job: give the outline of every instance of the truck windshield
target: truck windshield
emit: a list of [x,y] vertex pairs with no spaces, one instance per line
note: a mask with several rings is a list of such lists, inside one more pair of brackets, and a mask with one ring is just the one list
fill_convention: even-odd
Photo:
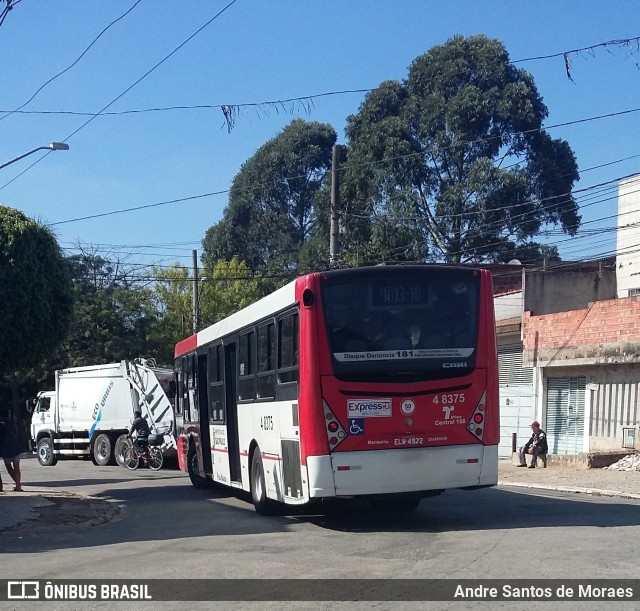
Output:
[[333,276],[323,283],[322,295],[327,336],[335,373],[339,378],[376,379],[401,375],[413,377],[448,377],[459,375],[474,367],[478,326],[479,278],[466,270],[446,270],[405,273],[401,270],[376,276],[370,273],[359,277],[355,275]]

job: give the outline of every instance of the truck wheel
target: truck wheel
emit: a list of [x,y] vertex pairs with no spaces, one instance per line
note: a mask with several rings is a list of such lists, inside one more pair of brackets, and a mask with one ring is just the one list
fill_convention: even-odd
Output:
[[273,515],[277,510],[277,504],[267,498],[264,472],[260,449],[256,447],[252,456],[250,484],[252,500],[257,513],[261,515]]
[[193,486],[199,489],[206,489],[211,487],[210,481],[205,477],[201,477],[198,473],[198,465],[197,456],[194,445],[190,443],[187,460],[188,472],[189,477]]
[[57,463],[58,457],[54,454],[53,441],[50,437],[42,437],[37,444],[37,455],[39,463],[43,466],[53,466]]
[[101,466],[105,466],[113,463],[113,446],[111,438],[105,434],[99,434],[94,443],[92,456],[94,464]]
[[131,444],[126,434],[121,434],[116,440],[114,447],[114,458],[117,464],[124,467],[126,460],[128,451]]

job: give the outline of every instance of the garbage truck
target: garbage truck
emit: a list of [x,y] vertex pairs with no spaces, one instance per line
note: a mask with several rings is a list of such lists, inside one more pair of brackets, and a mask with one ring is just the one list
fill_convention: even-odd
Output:
[[163,436],[163,452],[167,455],[175,454],[176,449],[173,401],[175,395],[172,369],[157,367],[153,360],[136,359],[101,365],[63,369],[55,372],[55,391],[40,391],[36,398],[29,401],[27,407],[32,413],[30,432],[30,450],[35,451],[41,466],[54,466],[59,458],[80,457],[90,458],[95,465],[123,464],[130,441],[127,437],[135,411],[140,411],[149,424],[152,434]]

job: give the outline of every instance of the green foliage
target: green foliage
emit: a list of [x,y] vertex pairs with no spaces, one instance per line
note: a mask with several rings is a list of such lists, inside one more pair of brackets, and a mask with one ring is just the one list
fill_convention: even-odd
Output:
[[213,270],[209,269],[205,271],[205,280],[202,285],[200,300],[201,308],[201,323],[203,327],[214,323],[251,304],[263,296],[259,283],[252,275],[247,264],[235,257],[230,261],[220,260],[216,262]]
[[326,184],[326,173],[331,164],[331,149],[336,140],[336,133],[330,125],[296,119],[266,143],[241,167],[232,184],[228,205],[221,220],[207,231],[203,244],[205,262],[211,269],[218,260],[230,261],[235,257],[246,263],[251,271],[264,270],[279,271],[297,269],[300,251],[312,236],[316,218],[314,212],[316,200]]
[[154,327],[151,335],[154,344],[158,346],[158,353],[156,357],[161,363],[172,363],[175,344],[191,334],[193,322],[192,306],[193,280],[187,268],[175,262],[173,267],[165,269],[156,269],[152,272],[156,279],[154,295],[155,309],[158,315],[157,323]]
[[67,335],[72,313],[72,290],[70,278],[57,242],[52,233],[47,228],[14,209],[0,205],[0,318],[2,325],[0,336],[0,375],[7,375],[14,371],[35,365],[53,353]]
[[[193,278],[186,267],[176,264],[172,268],[155,270],[154,275],[157,281],[155,287],[155,306],[159,317],[151,336],[154,345],[158,345],[158,356],[165,364],[172,361],[175,343],[191,335],[193,326]],[[262,297],[263,293],[257,280],[253,279],[248,266],[236,257],[230,261],[218,260],[211,269],[207,264],[201,272],[199,287],[199,300],[201,323],[201,328],[208,326],[250,304]]]
[[577,205],[570,193],[574,183],[579,177],[573,152],[565,141],[551,138],[541,127],[548,113],[530,74],[511,65],[502,43],[484,36],[456,37],[415,59],[404,82],[386,81],[368,95],[356,115],[349,116],[347,128],[350,160],[344,177],[350,209],[346,217],[347,233],[360,235],[360,244],[354,245],[364,259],[393,260],[493,261],[526,244],[546,224],[559,225],[572,236],[580,224]]
[[72,278],[75,301],[72,330],[57,358],[57,362],[51,366],[55,369],[63,367],[101,364],[139,357],[153,357],[154,344],[149,339],[156,317],[150,288],[141,286],[133,271],[119,261],[110,261],[99,256],[85,253],[67,258],[66,262]]

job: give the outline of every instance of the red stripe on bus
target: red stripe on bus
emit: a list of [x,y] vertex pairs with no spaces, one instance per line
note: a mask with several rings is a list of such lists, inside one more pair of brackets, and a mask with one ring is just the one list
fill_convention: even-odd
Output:
[[228,453],[228,449],[225,449],[216,447],[212,447],[211,450],[211,451],[218,452]]
[[282,460],[279,456],[271,454],[262,453],[262,457],[265,459],[277,461],[281,461]]
[[197,346],[197,336],[195,334],[177,343],[175,349],[175,358],[189,352],[193,351]]

